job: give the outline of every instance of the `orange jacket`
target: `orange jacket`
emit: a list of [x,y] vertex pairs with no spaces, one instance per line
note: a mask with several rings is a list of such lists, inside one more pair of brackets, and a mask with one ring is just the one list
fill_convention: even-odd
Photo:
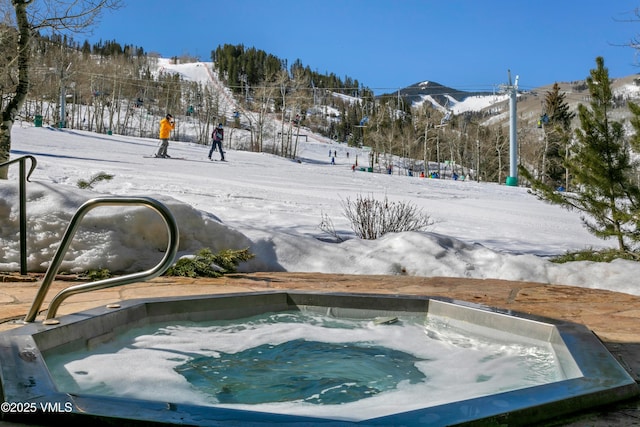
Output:
[[160,122],[159,140],[160,139],[168,139],[170,136],[170,131],[174,129],[175,129],[175,122],[173,123],[169,122],[169,121],[165,116]]

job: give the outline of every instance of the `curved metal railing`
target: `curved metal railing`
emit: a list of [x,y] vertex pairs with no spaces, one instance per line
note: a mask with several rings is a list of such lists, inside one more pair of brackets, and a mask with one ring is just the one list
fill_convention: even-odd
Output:
[[[26,183],[29,179],[37,164],[35,157],[31,155],[26,155],[0,164],[0,167],[7,167],[13,163],[20,162],[19,167],[19,220],[20,252],[20,274],[25,275],[27,274],[27,232],[26,209]],[[31,160],[31,167],[27,175],[25,168],[25,164],[27,159]]]
[[154,267],[145,271],[68,287],[60,292],[52,299],[45,319],[50,319],[54,317],[62,301],[73,295],[91,291],[148,280],[159,276],[166,271],[173,262],[178,250],[179,240],[179,234],[176,220],[169,210],[161,203],[153,199],[145,197],[107,197],[93,199],[86,202],[79,208],[69,224],[58,249],[46,273],[40,288],[24,321],[29,323],[34,321],[67,250],[82,218],[92,209],[99,206],[130,205],[140,205],[148,207],[157,212],[164,219],[169,236],[167,250],[162,260]]

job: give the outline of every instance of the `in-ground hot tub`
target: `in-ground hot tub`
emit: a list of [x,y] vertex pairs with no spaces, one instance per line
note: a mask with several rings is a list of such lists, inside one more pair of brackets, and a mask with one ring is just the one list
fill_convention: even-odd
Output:
[[79,421],[95,424],[266,425],[441,425],[502,423],[510,425],[526,425],[635,396],[638,386],[585,326],[524,315],[441,298],[360,294],[326,294],[299,292],[257,293],[127,301],[114,308],[101,308],[62,317],[59,325],[30,324],[0,335],[0,357],[4,419],[55,424]]

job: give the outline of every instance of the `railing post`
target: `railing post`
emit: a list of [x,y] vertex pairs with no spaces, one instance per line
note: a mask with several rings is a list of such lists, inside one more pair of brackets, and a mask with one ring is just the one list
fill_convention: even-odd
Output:
[[26,208],[26,179],[25,162],[23,157],[19,164],[19,200],[20,218],[19,222],[20,232],[20,275],[26,275],[28,270],[27,267],[27,231]]
[[[37,164],[36,158],[30,155],[26,155],[16,159],[0,164],[0,167],[6,166],[7,168],[11,163],[19,162],[19,209],[20,257],[20,275],[26,275],[28,270],[27,265],[27,231],[26,208],[26,183],[29,179]],[[26,172],[25,163],[28,158],[32,161],[31,167],[27,175]]]

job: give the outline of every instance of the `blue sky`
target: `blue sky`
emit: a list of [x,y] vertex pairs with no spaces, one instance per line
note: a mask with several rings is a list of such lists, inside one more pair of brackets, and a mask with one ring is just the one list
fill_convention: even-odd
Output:
[[622,77],[640,72],[638,52],[627,45],[635,38],[640,38],[640,19],[634,13],[640,1],[618,0],[530,0],[290,0],[124,0],[124,7],[115,11],[107,11],[91,34],[75,36],[78,41],[116,40],[121,43],[138,46],[166,57],[187,53],[209,62],[211,51],[221,44],[241,44],[263,50],[291,63],[298,58],[316,72],[334,72],[339,77],[349,76],[380,94],[427,80],[462,90],[490,90],[497,85],[507,82],[508,70],[519,77],[520,88],[530,89],[560,81],[583,80],[595,66],[595,57],[603,56],[611,77]]

